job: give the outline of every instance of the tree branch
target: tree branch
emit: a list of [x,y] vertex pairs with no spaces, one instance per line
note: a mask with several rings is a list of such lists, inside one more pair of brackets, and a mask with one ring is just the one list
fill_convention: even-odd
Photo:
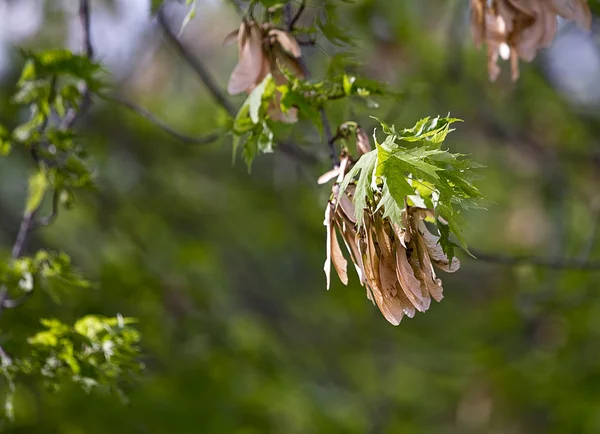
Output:
[[236,113],[235,109],[225,97],[213,78],[204,66],[180,41],[169,25],[164,10],[164,4],[159,9],[157,15],[157,20],[164,34],[170,43],[189,65],[193,68],[207,88],[213,99],[222,107],[227,111],[230,116],[234,117]]
[[325,108],[321,107],[320,112],[322,122],[324,130],[325,137],[330,151],[330,156],[333,168],[337,168],[340,162],[339,157],[336,151],[335,146],[335,138],[332,137],[331,128],[324,109]]
[[470,249],[476,260],[485,262],[510,266],[527,265],[552,269],[557,270],[563,270],[586,271],[591,272],[596,271],[600,271],[600,261],[582,261],[577,259],[549,258],[543,258],[525,255],[517,256],[503,255],[486,253],[481,251]]
[[220,138],[223,134],[214,133],[201,137],[193,137],[182,134],[167,125],[153,114],[144,108],[136,105],[119,96],[106,96],[105,99],[110,100],[119,104],[149,121],[153,124],[180,141],[189,144],[196,144],[201,145],[213,143]]
[[[170,27],[167,21],[163,5],[159,9],[157,15],[157,20],[168,41],[172,44],[175,49],[182,57],[185,62],[192,67],[209,91],[214,101],[223,108],[224,108],[231,117],[235,117],[236,111],[230,103],[215,81],[199,59],[198,59],[183,45],[177,36]],[[315,164],[319,161],[315,155],[291,143],[278,141],[277,145],[283,152],[289,156],[297,159],[304,163],[311,164]]]
[[[290,32],[294,30],[295,25],[301,16],[304,11],[306,5],[306,1],[302,0],[298,10],[297,11],[295,15],[288,24],[288,31]],[[291,3],[288,3],[288,6],[289,4],[291,9]]]
[[58,215],[60,192],[59,190],[55,189],[52,196],[52,207],[50,215],[47,216],[34,221],[32,228],[43,227],[51,225],[56,219]]
[[[80,0],[79,13],[79,20],[82,26],[83,40],[83,50],[85,54],[89,59],[93,59],[94,51],[91,36],[91,25],[89,0]],[[86,83],[81,83],[83,100],[78,110],[74,108],[69,109],[61,123],[61,128],[64,130],[71,128],[81,114],[86,111],[91,104],[91,94]]]
[[[44,226],[52,222],[56,217],[58,210],[58,192],[55,190],[53,198],[53,208],[50,216],[37,222],[35,220],[39,207],[31,212],[25,212],[18,231],[16,239],[11,252],[11,263],[20,257],[27,242],[32,229],[38,226]],[[83,28],[84,50],[85,54],[91,59],[93,55],[93,48],[91,40],[90,25],[90,13],[89,0],[80,0],[79,17]],[[81,112],[84,111],[91,102],[91,96],[87,86],[84,82],[83,101],[79,110],[71,109],[68,111],[60,124],[63,129],[67,129],[71,127]],[[11,300],[8,296],[8,288],[5,284],[0,287],[0,317],[4,308],[18,306],[32,294],[28,293],[16,300]],[[32,148],[31,156],[38,165],[40,161],[35,148]],[[47,125],[47,118],[43,125],[44,129]],[[51,88],[54,89],[54,79]]]

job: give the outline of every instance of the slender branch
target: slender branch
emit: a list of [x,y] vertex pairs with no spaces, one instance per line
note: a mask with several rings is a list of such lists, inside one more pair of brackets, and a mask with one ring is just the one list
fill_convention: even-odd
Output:
[[182,134],[172,128],[159,119],[149,111],[142,107],[130,102],[119,96],[107,96],[106,99],[111,100],[123,106],[142,117],[146,119],[170,135],[183,142],[189,144],[198,144],[200,145],[213,143],[220,138],[223,134],[214,133],[201,137],[193,137]]
[[52,196],[52,207],[50,215],[39,219],[33,222],[32,228],[43,227],[51,225],[56,219],[58,215],[60,195],[60,191],[57,189],[55,189]]
[[[37,209],[31,212],[26,212],[21,222],[17,236],[11,252],[11,263],[15,260],[19,258],[28,239],[28,236],[32,228],[33,220],[37,211]],[[13,302],[8,298],[8,288],[5,284],[0,287],[0,317],[3,310],[9,302]]]
[[577,259],[551,258],[545,258],[529,256],[528,255],[516,256],[493,254],[471,249],[471,251],[478,261],[486,262],[510,266],[528,265],[559,270],[599,271],[600,271],[600,261],[587,261],[583,262]]
[[320,112],[322,122],[324,130],[325,136],[330,152],[330,156],[332,163],[333,168],[338,167],[340,163],[338,155],[335,148],[335,142],[336,138],[332,137],[331,128],[325,112],[324,108],[321,107]]
[[233,117],[236,113],[235,109],[223,94],[213,78],[200,61],[184,46],[168,24],[163,5],[159,9],[157,15],[157,20],[165,36],[176,50],[196,72],[209,91],[213,99]]
[[316,155],[290,142],[284,142],[278,141],[277,145],[283,152],[289,156],[298,160],[303,163],[310,165],[316,165],[319,161]]
[[315,46],[316,44],[316,39],[309,39],[308,41],[304,41],[297,39],[298,44],[302,46]]
[[84,51],[87,57],[91,60],[94,56],[94,50],[91,37],[91,24],[90,13],[89,0],[81,0],[80,5],[79,11],[80,19],[82,25],[83,31]]
[[[35,217],[39,209],[39,207],[31,212],[25,212],[18,231],[16,239],[11,252],[11,262],[20,257],[27,242],[32,229],[38,226],[44,226],[55,220],[58,210],[58,192],[55,190],[53,198],[53,208],[50,216],[46,218],[36,222]],[[84,50],[86,55],[91,59],[93,55],[93,48],[91,40],[90,23],[90,13],[89,0],[80,0],[79,17],[83,28]],[[87,86],[84,82],[83,87],[83,101],[79,110],[70,109],[62,120],[61,125],[62,129],[67,129],[71,127],[81,112],[84,111],[91,102],[91,96]],[[26,294],[19,299],[15,300],[8,299],[8,289],[6,285],[0,286],[0,317],[5,307],[15,307],[19,305],[29,297],[31,293]],[[33,159],[38,165],[41,162],[35,147],[32,147],[30,152]],[[53,99],[54,86],[56,79],[54,77],[51,85],[52,93],[49,99]],[[44,122],[42,129],[46,129],[48,118]]]
[[[159,8],[157,15],[157,20],[167,39],[182,57],[198,75],[200,79],[208,89],[214,101],[227,111],[230,116],[234,117],[237,114],[235,110],[201,61],[194,56],[181,42],[170,27],[166,19],[164,5]],[[284,153],[305,163],[310,164],[315,164],[319,161],[315,155],[289,142],[279,142],[278,140],[277,145]]]
[[[330,150],[330,157],[332,162],[332,166],[335,168],[339,166],[339,157],[336,152],[334,143],[335,141],[332,137],[331,128],[323,106],[319,110],[327,144]],[[286,22],[286,27],[290,30],[300,16],[304,9],[304,0],[302,3],[295,17],[291,20],[291,1],[288,2],[284,11],[284,18]],[[310,72],[303,58],[300,56],[297,60],[307,79],[310,75]]]
[[[79,13],[79,20],[82,26],[83,40],[83,50],[85,54],[89,59],[93,59],[94,51],[91,36],[91,24],[89,0],[80,0]],[[61,122],[61,128],[64,130],[71,128],[82,113],[88,109],[92,102],[89,88],[85,82],[80,84],[83,100],[79,108],[80,109],[70,108]]]
[[[306,4],[306,0],[302,0],[298,10],[297,11],[294,17],[289,22],[288,27],[288,31],[291,31],[290,32],[294,29],[295,25],[301,16],[305,9]],[[288,6],[289,4],[291,9],[291,3],[288,3]]]
[[292,3],[293,2],[289,1],[285,4],[283,11],[284,18],[284,22],[287,23],[287,29],[289,33],[292,29]]
[[27,241],[28,236],[32,227],[33,220],[37,211],[37,210],[30,213],[25,213],[20,225],[18,233],[16,239],[12,249],[11,260],[19,258]]

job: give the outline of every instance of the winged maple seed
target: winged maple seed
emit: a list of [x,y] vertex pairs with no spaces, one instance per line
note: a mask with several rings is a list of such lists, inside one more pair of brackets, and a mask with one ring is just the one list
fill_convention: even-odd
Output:
[[[293,36],[285,31],[271,27],[268,23],[261,25],[253,20],[243,20],[239,28],[226,36],[223,43],[226,46],[238,42],[238,62],[232,73],[227,87],[228,93],[234,95],[243,92],[250,94],[254,88],[260,84],[267,75],[271,73],[277,85],[284,84],[288,81],[281,69],[280,64],[297,77],[304,78],[305,74],[300,60],[301,52],[299,45]],[[274,98],[271,102],[267,113],[270,118],[281,122],[292,123],[297,122],[297,109],[291,108],[285,113],[280,109],[281,93],[277,91]]]
[[[377,306],[385,318],[393,325],[399,325],[405,315],[412,319],[416,311],[424,312],[429,308],[432,298],[439,302],[443,297],[442,281],[436,276],[433,265],[446,272],[456,272],[461,264],[456,257],[449,261],[438,242],[440,238],[430,233],[424,223],[424,219],[433,217],[433,210],[406,206],[403,212],[402,227],[383,218],[383,211],[376,209],[376,204],[372,204],[363,210],[364,216],[363,223],[358,227],[353,200],[355,186],[351,183],[343,193],[339,195],[339,186],[353,162],[348,155],[342,155],[340,166],[320,177],[318,181],[321,185],[337,177],[332,189],[332,194],[326,208],[324,224],[327,232],[327,256],[324,267],[328,290],[330,286],[330,276],[332,264],[344,286],[348,284],[347,263],[339,243],[337,235],[339,233],[357,272],[361,285],[367,288],[367,298]],[[368,152],[370,144],[357,134],[357,142],[360,141],[359,154]]]
[[589,31],[591,27],[592,16],[586,0],[471,0],[471,28],[475,44],[479,48],[484,41],[487,45],[488,70],[490,81],[495,81],[499,75],[501,70],[497,63],[499,56],[506,60],[510,57],[513,82],[519,78],[518,58],[529,62],[533,60],[538,49],[549,47],[553,40],[557,29],[557,15],[576,22],[579,27]]

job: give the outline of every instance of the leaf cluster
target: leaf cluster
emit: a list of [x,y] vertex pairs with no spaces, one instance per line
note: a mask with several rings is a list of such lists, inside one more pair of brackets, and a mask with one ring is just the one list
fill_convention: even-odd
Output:
[[90,282],[83,278],[73,266],[68,255],[62,252],[52,252],[41,250],[31,257],[22,257],[10,262],[0,262],[0,285],[5,285],[11,295],[18,297],[36,291],[42,291],[48,294],[55,302],[59,302],[75,290],[87,289],[91,287]]
[[[349,74],[340,74],[333,78],[318,81],[302,80],[288,73],[282,68],[288,81],[278,86],[270,74],[252,91],[240,109],[233,123],[234,145],[234,155],[242,148],[242,156],[249,168],[253,160],[259,153],[269,153],[273,152],[275,134],[274,129],[285,124],[273,120],[269,117],[268,108],[274,101],[278,102],[280,110],[285,114],[293,108],[297,109],[300,118],[308,121],[313,125],[323,134],[323,125],[320,110],[329,101],[350,97],[357,97],[364,98],[368,104],[375,104],[369,97],[374,96],[388,96],[392,94],[383,83]],[[276,94],[280,96],[277,100],[273,100]]]
[[483,197],[473,183],[480,176],[473,170],[483,167],[467,159],[461,154],[451,153],[441,147],[449,132],[454,131],[449,127],[460,119],[439,117],[422,119],[413,126],[399,131],[379,120],[386,137],[380,144],[374,134],[376,148],[361,157],[345,177],[339,190],[344,191],[351,182],[356,184],[354,200],[358,225],[362,223],[364,208],[371,207],[377,210],[383,209],[383,217],[390,219],[394,223],[402,226],[402,215],[406,204],[433,209],[436,217],[435,222],[440,234],[440,243],[446,255],[451,259],[454,255],[454,243],[449,240],[450,233],[454,233],[462,248],[468,251],[466,243],[462,234],[464,224],[461,211],[478,207],[477,200]]
[[58,390],[65,379],[75,382],[88,392],[98,388],[110,391],[120,391],[122,386],[133,380],[143,367],[137,359],[140,353],[139,343],[140,335],[131,325],[136,322],[132,319],[119,316],[114,318],[92,315],[88,315],[76,321],[72,326],[55,319],[42,319],[41,324],[45,328],[28,339],[29,353],[13,360],[11,364],[4,368],[13,378],[24,375],[29,376],[42,376],[46,385],[52,390]]

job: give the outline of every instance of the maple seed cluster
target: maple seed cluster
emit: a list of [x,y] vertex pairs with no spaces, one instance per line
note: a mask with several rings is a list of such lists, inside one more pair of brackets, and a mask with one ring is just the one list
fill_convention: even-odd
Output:
[[[327,229],[327,256],[324,267],[328,290],[330,286],[331,263],[345,286],[348,282],[347,263],[338,240],[337,233],[341,236],[359,277],[360,283],[367,288],[367,298],[377,306],[387,321],[398,326],[405,315],[412,319],[416,311],[425,312],[430,306],[432,298],[439,302],[443,297],[442,281],[436,276],[433,265],[446,272],[456,272],[461,264],[456,257],[449,261],[438,242],[439,238],[429,232],[423,220],[435,217],[432,210],[407,205],[403,211],[401,226],[383,217],[383,211],[377,209],[377,203],[369,203],[363,211],[363,222],[357,226],[356,211],[353,201],[356,187],[352,182],[340,195],[340,184],[353,163],[349,156],[343,153],[339,167],[320,177],[318,181],[321,185],[337,176],[330,199],[326,207],[324,224]],[[360,155],[367,153],[370,148],[366,134],[359,128],[357,132],[357,148]]]
[[[260,24],[255,21],[246,19],[241,22],[240,27],[226,36],[222,45],[227,46],[237,42],[238,46],[238,62],[231,75],[227,89],[229,94],[234,95],[244,92],[250,94],[265,78],[268,74],[272,75],[276,85],[286,84],[288,80],[283,72],[282,67],[296,77],[304,79],[306,74],[301,59],[301,50],[295,38],[289,33],[283,30],[274,28],[268,23]],[[268,116],[275,121],[293,123],[297,122],[297,108],[291,108],[285,113],[280,109],[281,93],[277,92],[267,111]]]
[[488,70],[490,81],[495,81],[501,72],[500,68],[497,63],[499,56],[506,60],[511,59],[512,80],[517,80],[519,76],[518,58],[530,62],[534,59],[539,48],[546,48],[550,46],[557,30],[557,16],[576,22],[578,26],[585,30],[590,30],[592,18],[590,10],[586,0],[471,0],[471,27],[475,45],[479,48],[484,40],[487,45]]

